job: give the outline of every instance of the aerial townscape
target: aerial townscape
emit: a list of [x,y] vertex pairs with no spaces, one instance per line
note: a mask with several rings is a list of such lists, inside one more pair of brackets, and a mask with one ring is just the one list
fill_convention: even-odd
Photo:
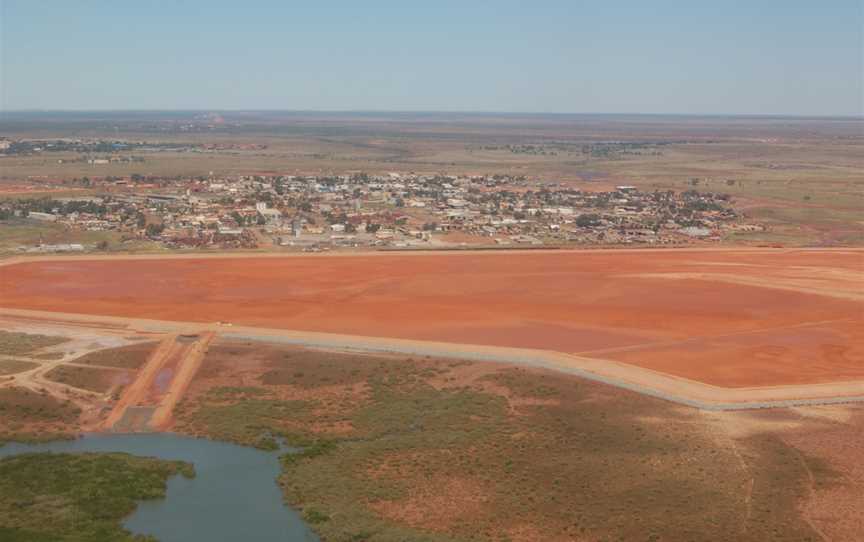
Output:
[[[52,188],[78,187],[105,195],[23,198],[0,202],[0,216],[52,222],[73,230],[114,232],[120,235],[120,248],[127,242],[152,241],[168,248],[251,248],[292,247],[315,251],[344,247],[440,247],[474,245],[686,245],[698,240],[718,242],[729,232],[762,231],[764,227],[737,214],[729,195],[690,190],[640,192],[636,186],[621,185],[613,188],[586,191],[560,183],[537,183],[523,176],[495,175],[470,176],[389,172],[376,175],[361,173],[326,176],[289,175],[175,178],[142,175],[87,177],[46,185]],[[80,244],[19,246],[26,253],[93,249]],[[72,149],[113,146],[120,143],[77,143]],[[9,148],[21,148],[22,141]],[[103,242],[98,248],[112,248]]]
[[861,99],[861,2],[759,4],[723,3],[429,2],[284,3],[268,0],[153,3],[4,0],[0,17],[0,542],[860,542],[864,537],[864,117]]

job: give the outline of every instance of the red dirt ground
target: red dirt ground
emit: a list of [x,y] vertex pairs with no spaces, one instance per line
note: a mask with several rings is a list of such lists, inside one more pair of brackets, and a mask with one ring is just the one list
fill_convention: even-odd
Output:
[[547,349],[617,360],[716,385],[733,387],[812,383],[864,379],[861,332],[864,314],[864,252],[815,250],[777,251],[765,250],[653,251],[562,251],[487,253],[383,254],[246,258],[242,257],[41,261],[0,266],[0,307],[199,322],[225,321],[244,325],[346,334]]

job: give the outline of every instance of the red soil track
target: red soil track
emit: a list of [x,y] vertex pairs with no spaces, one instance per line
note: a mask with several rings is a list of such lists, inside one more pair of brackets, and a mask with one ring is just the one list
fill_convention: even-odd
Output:
[[343,256],[247,257],[33,261],[0,267],[0,307],[196,322],[225,321],[243,325],[346,334],[546,349],[616,360],[720,386],[735,387],[814,383],[864,379],[864,252],[852,250],[753,251],[749,250],[667,251],[630,251],[455,253],[421,255],[381,254]]

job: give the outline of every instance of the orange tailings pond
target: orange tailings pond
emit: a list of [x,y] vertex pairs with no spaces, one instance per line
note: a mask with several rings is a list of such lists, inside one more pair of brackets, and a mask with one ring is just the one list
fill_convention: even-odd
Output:
[[345,334],[552,350],[627,363],[719,386],[737,387],[864,380],[864,252],[856,250],[710,250],[548,251],[330,255],[72,259],[55,258],[0,266],[0,307],[192,322],[229,322],[240,325]]

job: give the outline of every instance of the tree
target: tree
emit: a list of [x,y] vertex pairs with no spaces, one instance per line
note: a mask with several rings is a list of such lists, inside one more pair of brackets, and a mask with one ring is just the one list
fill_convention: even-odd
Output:
[[599,215],[595,214],[582,214],[575,221],[577,226],[582,227],[591,227],[596,226],[600,224],[600,219]]
[[158,224],[148,224],[145,230],[147,237],[156,237],[160,235],[164,229],[164,225]]

